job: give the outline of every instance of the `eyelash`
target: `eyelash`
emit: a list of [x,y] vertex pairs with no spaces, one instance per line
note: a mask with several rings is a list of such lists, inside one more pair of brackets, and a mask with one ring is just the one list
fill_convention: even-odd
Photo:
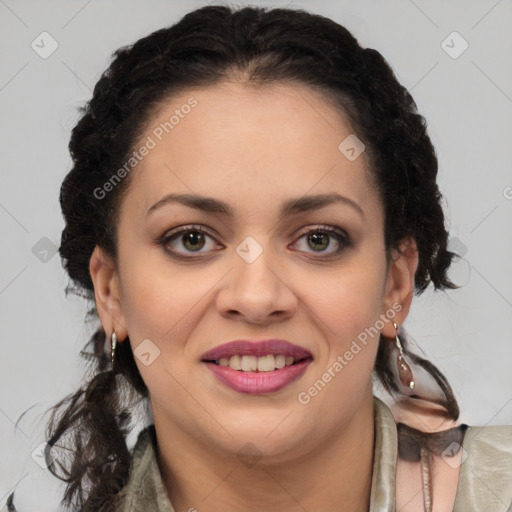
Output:
[[[168,249],[167,245],[171,242],[179,238],[179,236],[188,233],[200,233],[208,236],[213,239],[214,237],[207,231],[196,225],[187,225],[170,232],[156,240],[157,244],[163,247],[165,251],[173,257],[179,259],[188,260],[196,258],[198,256],[185,256]],[[337,255],[347,248],[351,246],[351,242],[349,238],[346,234],[326,225],[320,225],[301,234],[297,240],[299,240],[311,234],[327,234],[334,238],[341,245],[338,249],[331,253],[327,253],[329,258]],[[207,253],[196,253],[201,256]],[[322,254],[322,251],[318,251],[318,254]],[[192,251],[190,254],[194,254]]]

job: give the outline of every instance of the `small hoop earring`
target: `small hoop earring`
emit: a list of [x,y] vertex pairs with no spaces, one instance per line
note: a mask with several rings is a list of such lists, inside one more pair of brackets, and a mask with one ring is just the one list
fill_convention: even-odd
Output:
[[394,327],[396,332],[395,341],[398,352],[396,358],[396,366],[398,371],[398,375],[400,382],[404,388],[410,390],[414,390],[415,386],[414,376],[411,368],[404,358],[404,352],[400,340],[398,336],[398,325],[393,322]]
[[115,351],[117,344],[118,341],[116,332],[114,330],[111,337],[111,360],[112,370],[114,366]]

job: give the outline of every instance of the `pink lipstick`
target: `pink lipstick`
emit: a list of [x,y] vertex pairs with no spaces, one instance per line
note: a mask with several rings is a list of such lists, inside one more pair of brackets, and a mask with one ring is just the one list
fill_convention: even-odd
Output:
[[313,359],[311,351],[283,340],[270,339],[258,341],[238,340],[221,345],[208,351],[202,356],[202,360],[218,379],[222,383],[232,389],[247,394],[265,394],[279,391],[301,376]]

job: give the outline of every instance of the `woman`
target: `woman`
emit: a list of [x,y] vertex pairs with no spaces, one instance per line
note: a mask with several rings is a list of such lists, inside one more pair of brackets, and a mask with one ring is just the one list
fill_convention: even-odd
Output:
[[[438,159],[411,95],[398,83],[389,65],[375,49],[363,49],[345,28],[321,16],[285,9],[205,7],[121,50],[97,84],[69,143],[74,165],[61,187],[61,205],[66,223],[59,252],[78,291],[93,299],[101,325],[91,340],[97,372],[87,385],[55,406],[48,428],[49,470],[68,483],[63,502],[83,511],[210,511],[261,510],[440,511],[504,510],[512,498],[512,427],[470,427],[456,424],[460,411],[448,381],[432,364],[409,351],[403,327],[413,299],[431,283],[437,290],[456,287],[446,276],[452,259],[436,179]],[[136,400],[149,404],[148,421],[131,453],[126,441]],[[393,411],[373,394],[373,373],[397,400]],[[71,449],[71,456],[51,456],[59,448]]]

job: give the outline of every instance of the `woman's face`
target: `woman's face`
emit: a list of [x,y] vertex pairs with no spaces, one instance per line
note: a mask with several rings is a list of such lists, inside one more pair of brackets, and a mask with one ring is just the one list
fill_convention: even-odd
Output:
[[[371,375],[378,346],[378,331],[393,339],[393,321],[400,324],[408,311],[416,262],[402,256],[388,266],[385,258],[383,206],[365,168],[365,152],[354,158],[360,148],[347,138],[353,133],[339,112],[306,86],[275,84],[257,89],[229,82],[202,89],[194,89],[166,101],[148,123],[146,132],[135,148],[141,158],[131,172],[129,189],[121,204],[118,227],[118,258],[116,266],[97,249],[90,263],[100,315],[107,332],[116,331],[120,340],[128,336],[140,372],[149,390],[155,423],[162,432],[178,432],[219,453],[234,454],[250,441],[262,456],[271,455],[276,460],[302,455],[341,429],[357,424],[358,414],[369,411],[372,394]],[[233,340],[259,341],[267,339],[283,339],[309,352],[311,359],[302,363],[300,372],[290,368],[245,373],[202,360],[204,353]],[[276,355],[259,363],[279,365],[283,348],[270,348]],[[202,199],[198,208],[178,198],[183,195]],[[305,201],[318,196],[330,196],[330,201]],[[188,232],[171,236],[185,226]],[[296,202],[297,208],[282,209]]]

